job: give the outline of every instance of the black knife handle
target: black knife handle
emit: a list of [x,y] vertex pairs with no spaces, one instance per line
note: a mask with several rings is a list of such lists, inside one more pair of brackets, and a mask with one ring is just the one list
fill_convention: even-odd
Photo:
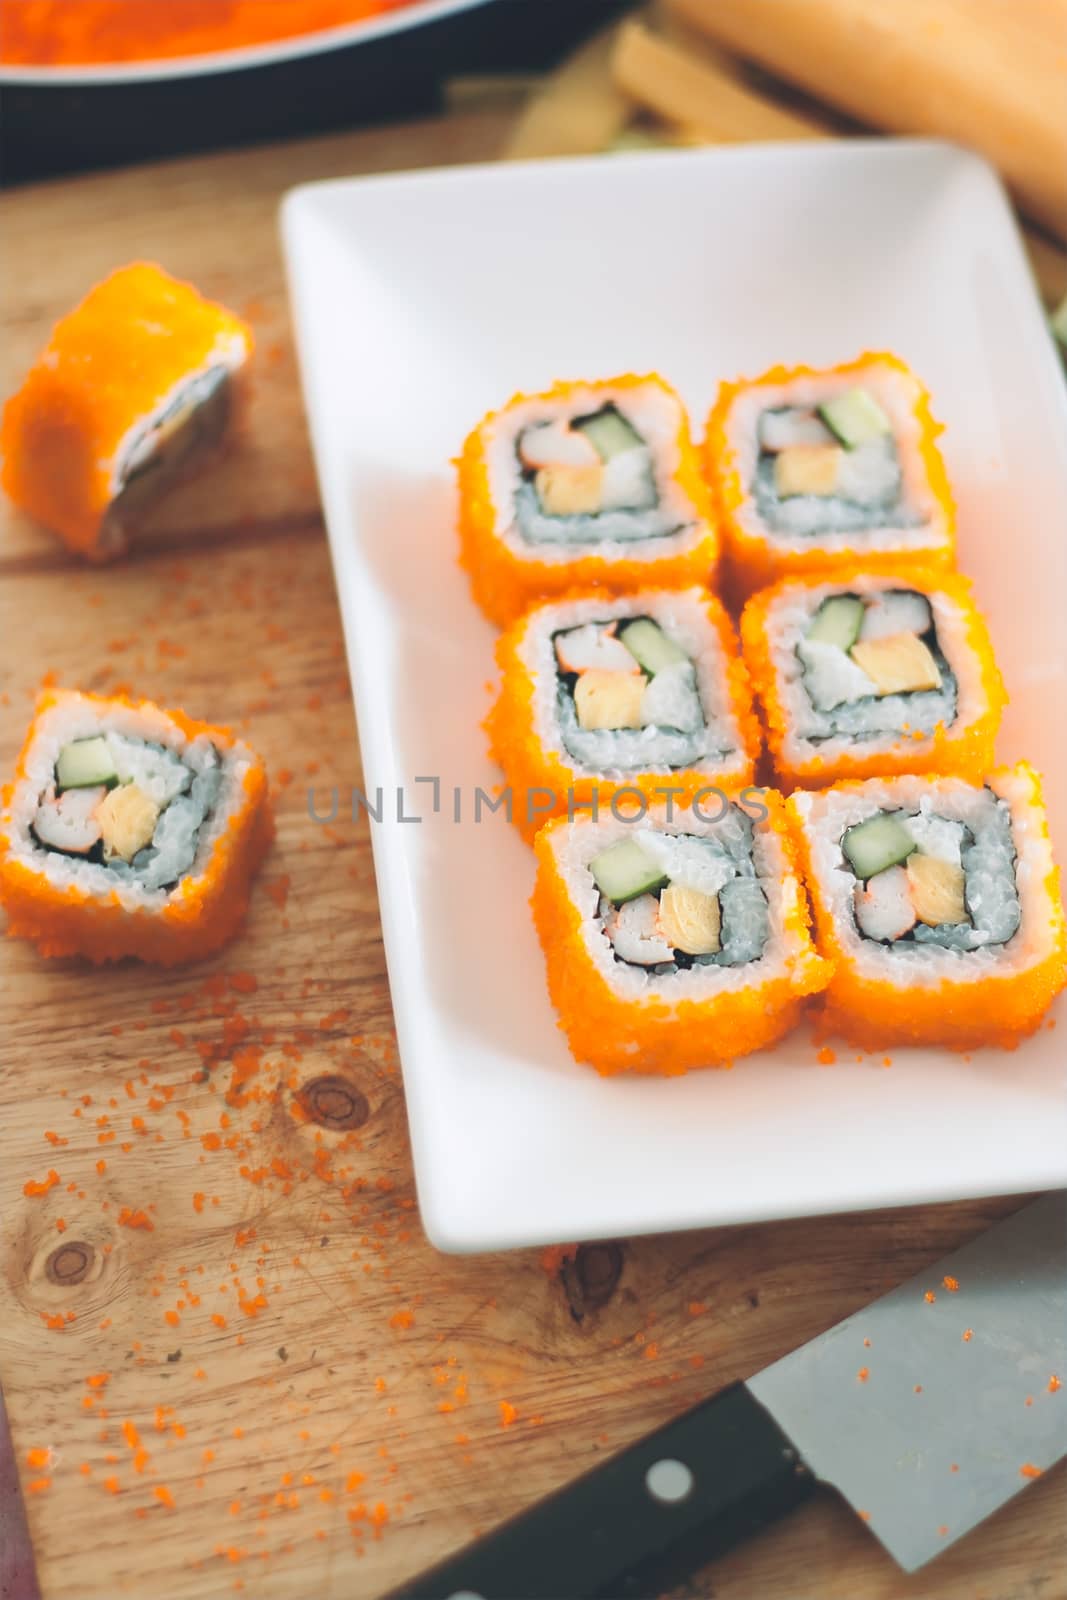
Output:
[[705,1562],[791,1510],[811,1491],[814,1481],[785,1434],[743,1384],[735,1384],[697,1406],[396,1591],[391,1600],[624,1600],[657,1596]]

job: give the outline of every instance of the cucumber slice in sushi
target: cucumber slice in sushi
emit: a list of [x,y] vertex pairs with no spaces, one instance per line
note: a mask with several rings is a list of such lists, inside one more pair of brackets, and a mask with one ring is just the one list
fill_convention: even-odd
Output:
[[668,666],[689,662],[689,658],[681,648],[663,632],[656,623],[646,618],[639,618],[620,629],[619,638],[643,669],[652,676]]
[[891,423],[881,407],[867,389],[857,387],[819,406],[818,414],[847,450],[892,432]]
[[641,895],[663,886],[669,880],[658,865],[632,839],[624,839],[610,846],[591,860],[589,867],[595,882],[602,893],[616,905],[620,905]]
[[101,736],[93,736],[71,742],[62,748],[56,762],[56,785],[59,790],[94,787],[101,785],[113,786],[119,779],[106,739]]
[[863,621],[865,609],[862,601],[853,595],[830,596],[822,602],[806,634],[808,640],[834,645],[847,652],[858,639]]
[[857,878],[865,881],[905,861],[918,847],[908,831],[896,817],[883,812],[847,830],[842,839],[842,849]]
[[591,443],[603,462],[609,461],[615,456],[643,446],[644,440],[613,405],[608,405],[595,414],[575,420],[571,426],[583,434]]

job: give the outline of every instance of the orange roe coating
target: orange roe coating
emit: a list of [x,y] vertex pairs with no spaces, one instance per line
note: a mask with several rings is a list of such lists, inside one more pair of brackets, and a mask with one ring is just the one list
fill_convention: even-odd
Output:
[[927,486],[940,511],[940,527],[931,531],[929,547],[909,546],[898,551],[870,549],[861,531],[854,547],[825,549],[814,536],[810,548],[790,549],[780,540],[745,528],[738,514],[750,495],[742,479],[728,429],[732,404],[741,393],[758,385],[781,385],[803,377],[856,373],[859,379],[867,365],[876,362],[890,367],[917,383],[907,364],[889,352],[865,352],[854,360],[828,368],[776,365],[756,379],[722,382],[707,422],[704,450],[706,472],[714,490],[733,592],[742,598],[788,574],[824,572],[847,563],[854,571],[874,567],[893,570],[916,565],[948,567],[954,566],[955,504],[945,466],[936,442],[943,429],[931,412],[928,392],[920,383],[913,411],[920,428],[918,448]]
[[516,554],[497,534],[502,511],[491,499],[486,440],[487,430],[511,408],[532,399],[543,400],[547,406],[563,406],[572,394],[593,388],[610,391],[654,384],[670,396],[675,393],[659,375],[626,375],[593,383],[559,381],[540,395],[517,394],[499,411],[489,413],[467,438],[458,461],[460,563],[468,573],[474,598],[487,617],[499,626],[506,626],[537,601],[560,596],[575,587],[598,587],[613,595],[644,587],[680,587],[710,584],[717,568],[719,542],[713,519],[712,503],[686,417],[679,400],[678,463],[672,477],[692,506],[693,520],[703,525],[704,535],[689,548],[679,553],[668,535],[653,542],[664,547],[664,554],[644,559],[575,554],[572,560],[550,562],[538,559],[534,545],[529,556]]
[[97,560],[119,553],[122,542],[104,541],[106,515],[118,489],[118,470],[133,429],[156,414],[185,380],[217,362],[233,368],[247,360],[253,344],[250,327],[220,305],[202,297],[192,285],[173,278],[153,263],[135,263],[117,270],[91,290],[82,303],[56,324],[48,344],[4,409],[0,433],[0,483],[17,506],[62,537],[70,548]]
[[5,0],[0,10],[0,61],[36,65],[62,65],[157,60],[246,48],[344,26],[411,4],[413,0],[271,0],[265,5],[262,0]]
[[[116,893],[100,898],[75,885],[58,888],[40,871],[15,858],[5,830],[11,826],[10,810],[17,786],[27,778],[27,765],[37,723],[31,727],[18,762],[14,782],[0,790],[0,901],[7,910],[9,936],[29,939],[47,958],[80,955],[96,963],[132,956],[166,966],[198,960],[216,951],[235,934],[246,914],[252,879],[274,836],[265,766],[255,755],[242,780],[243,800],[216,841],[205,864],[183,880],[168,897],[163,909],[125,908]],[[229,729],[194,720],[178,709],[164,712],[189,740],[207,734],[222,755],[238,742]],[[149,701],[120,696],[83,695],[105,711],[114,704],[155,709]],[[49,690],[38,698],[37,717],[64,698],[63,691]]]
[[[759,798],[768,811],[768,819],[755,825],[773,830],[785,859],[781,878],[782,910],[772,913],[772,938],[776,931],[787,945],[783,972],[763,979],[755,971],[750,984],[703,999],[670,1003],[657,994],[636,1000],[614,993],[587,950],[582,931],[582,917],[551,848],[554,834],[573,825],[559,817],[540,830],[534,841],[538,870],[531,904],[546,963],[548,990],[574,1056],[606,1077],[624,1073],[675,1076],[701,1066],[730,1066],[734,1060],[783,1038],[799,1021],[804,999],[824,988],[830,977],[830,966],[817,954],[811,940],[807,905],[797,872],[794,833],[780,795],[763,789]],[[673,820],[684,821],[684,810],[677,808]]]
[[[966,724],[959,717],[948,728],[940,722],[930,735],[901,734],[898,748],[866,753],[862,742],[827,757],[814,750],[807,759],[789,761],[784,744],[792,729],[772,655],[771,620],[775,605],[788,590],[814,589],[830,581],[845,584],[861,569],[849,566],[816,573],[790,576],[750,597],[740,619],[742,653],[757,697],[777,778],[784,787],[821,788],[842,779],[922,772],[980,780],[993,764],[995,740],[1007,696],[985,623],[973,601],[971,581],[959,574],[919,567],[892,569],[894,580],[923,594],[939,591],[951,597],[964,622],[965,648],[971,652],[978,676],[984,710]],[[958,679],[967,666],[965,658],[949,661]],[[882,562],[861,570],[880,573]]]
[[[811,841],[791,800],[786,802],[797,819],[801,864],[813,906],[818,950],[832,964],[833,976],[823,998],[820,1033],[841,1035],[853,1044],[876,1050],[892,1044],[911,1045],[935,1044],[962,1051],[989,1045],[1012,1049],[1036,1027],[1067,979],[1067,929],[1059,890],[1060,870],[1052,865],[1042,883],[1032,886],[1043,900],[1041,918],[1048,932],[1047,952],[1027,967],[1008,972],[991,964],[979,978],[902,984],[862,975],[841,935],[821,882],[812,869]],[[1047,842],[1049,835],[1038,774],[1026,762],[990,773],[985,781],[997,791],[998,780],[1010,776],[1019,778],[1027,787],[1025,818],[1028,830]],[[859,782],[836,785],[834,791],[860,788]]]
[[[708,621],[718,638],[725,665],[724,701],[738,722],[742,742],[728,766],[628,773],[617,779],[590,777],[541,745],[533,720],[538,684],[520,655],[529,616],[519,619],[497,641],[496,654],[501,673],[500,695],[485,721],[493,757],[502,768],[513,795],[512,819],[529,843],[548,817],[566,814],[569,795],[572,811],[588,807],[596,797],[597,806],[608,806],[617,790],[638,790],[651,802],[661,798],[664,788],[676,789],[683,804],[710,784],[737,790],[750,782],[760,746],[759,725],[753,710],[748,674],[738,652],[732,623],[720,602],[708,593],[701,598]],[[552,809],[527,817],[526,793],[540,788],[551,791],[556,798]],[[596,591],[577,591],[560,598],[576,601],[596,598]]]

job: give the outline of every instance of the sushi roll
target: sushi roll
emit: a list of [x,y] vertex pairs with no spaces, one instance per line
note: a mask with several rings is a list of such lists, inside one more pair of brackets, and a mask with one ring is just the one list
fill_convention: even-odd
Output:
[[42,696],[0,814],[0,900],[7,909],[9,934],[33,941],[45,956],[82,955],[95,962],[130,956],[167,965],[195,960],[212,953],[233,935],[247,910],[250,882],[273,835],[265,769],[259,758],[230,732],[141,701],[51,690]]
[[819,792],[797,791],[788,803],[800,826],[803,862],[815,912],[818,946],[835,969],[825,997],[825,1028],[870,1049],[895,1044],[938,1044],[964,1049],[990,1044],[1010,1047],[1035,1028],[1064,983],[1067,954],[1063,911],[1038,776],[1026,763],[992,772],[983,783],[912,775],[848,783]]
[[979,778],[993,765],[993,746],[1006,697],[985,625],[975,606],[968,581],[956,574],[902,569],[898,572],[846,572],[836,576],[787,578],[750,599],[740,620],[744,657],[758,695],[779,780],[786,786],[820,787],[842,778],[926,771]]
[[557,384],[545,394],[518,395],[499,411],[490,414],[469,434],[458,462],[461,562],[468,572],[475,599],[490,620],[504,627],[536,601],[595,584],[614,594],[654,585],[678,587],[712,580],[719,546],[711,520],[710,501],[681,400],[660,377],[630,375],[606,381]]
[[0,427],[0,481],[13,502],[91,561],[105,561],[123,552],[141,510],[223,435],[232,414],[236,380],[252,349],[251,329],[230,312],[150,263],[137,263],[120,269],[91,290],[81,304],[56,324],[50,340],[17,393],[7,402]]
[[535,607],[501,636],[496,652],[502,675],[500,694],[487,722],[493,754],[504,771],[511,794],[513,819],[529,839],[546,817],[591,804],[607,806],[620,788],[651,800],[668,787],[680,798],[713,784],[739,787],[750,781],[760,741],[745,670],[738,657],[733,628],[720,603],[704,591],[649,590],[617,600],[595,592]]
[[756,380],[723,383],[708,422],[705,448],[708,471],[715,485],[733,589],[744,596],[786,574],[818,572],[837,564],[885,569],[905,565],[952,566],[954,553],[954,503],[936,439],[941,429],[931,414],[927,392],[901,360],[883,352],[828,369],[775,367]]
[[781,798],[769,790],[747,790],[733,801],[715,792],[679,809],[652,807],[640,821],[556,818],[536,835],[537,877],[531,905],[546,959],[549,992],[575,1057],[605,1075],[624,1073],[675,1075],[704,1066],[725,1065],[782,1037],[798,1020],[804,997],[823,989],[830,972],[811,944],[806,899],[795,867],[793,840]]

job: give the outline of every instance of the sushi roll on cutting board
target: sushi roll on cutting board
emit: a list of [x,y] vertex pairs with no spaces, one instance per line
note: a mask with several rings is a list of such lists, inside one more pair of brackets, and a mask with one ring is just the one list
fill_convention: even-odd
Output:
[[153,264],[137,263],[118,270],[90,291],[82,303],[56,324],[49,343],[7,406],[0,427],[0,481],[13,502],[91,561],[105,561],[122,553],[143,509],[221,439],[230,422],[238,378],[252,351],[252,331],[236,316]]
[[502,675],[499,697],[487,721],[493,752],[511,789],[513,819],[529,839],[546,818],[593,802],[605,807],[619,788],[653,799],[667,786],[681,798],[709,785],[740,787],[751,779],[760,741],[745,670],[738,656],[733,627],[719,602],[702,590],[647,590],[621,599],[593,593],[535,607],[502,636],[496,649]]
[[825,997],[825,1028],[869,1049],[894,1044],[934,1044],[966,1049],[989,1045],[1010,1047],[1036,1027],[1064,982],[1067,953],[1063,911],[1038,776],[1026,763],[992,772],[983,783],[912,775],[845,784],[819,792],[797,791],[788,803],[799,824],[805,873],[814,908],[819,949],[834,968]]
[[41,697],[12,782],[3,791],[0,818],[0,900],[7,909],[9,934],[32,940],[45,956],[82,955],[95,962],[130,956],[167,965],[199,959],[215,951],[234,934],[247,909],[251,880],[273,836],[265,769],[257,755],[228,731],[140,701],[51,690]]
[[883,352],[828,369],[775,367],[758,379],[723,383],[709,419],[705,445],[707,468],[715,487],[733,589],[744,596],[786,574],[822,571],[833,565],[885,568],[904,565],[952,566],[954,557],[954,505],[944,465],[935,441],[942,429],[931,414],[927,392],[901,360]]
[[685,808],[652,807],[638,822],[607,817],[553,820],[534,840],[538,866],[532,906],[546,961],[549,992],[575,1057],[605,1075],[628,1073],[675,1075],[696,1068],[729,1063],[782,1037],[798,1020],[804,997],[823,989],[830,972],[811,944],[805,896],[795,867],[793,838],[780,796],[754,789],[731,801],[708,798]]
[[993,764],[993,746],[1006,697],[984,622],[975,606],[968,580],[952,573],[903,569],[784,579],[750,599],[741,618],[743,653],[759,700],[779,781],[789,786],[821,787],[842,778],[926,771],[980,778]]
[[468,437],[458,462],[461,562],[468,572],[475,599],[491,621],[505,626],[537,601],[594,584],[616,594],[642,587],[711,582],[717,562],[718,540],[712,523],[710,498],[680,399],[660,377],[629,375],[605,381],[559,383],[543,394],[519,395],[480,422]]

